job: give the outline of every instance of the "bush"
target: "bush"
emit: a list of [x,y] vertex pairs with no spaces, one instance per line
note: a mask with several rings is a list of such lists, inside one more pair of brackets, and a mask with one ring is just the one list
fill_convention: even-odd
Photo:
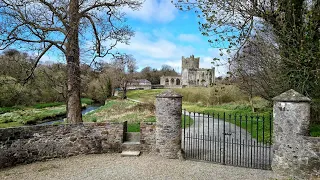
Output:
[[0,95],[1,93],[0,100],[0,107],[10,107],[16,105],[23,105],[30,104],[33,100],[28,97],[29,92],[26,87],[19,84],[15,78],[8,76],[0,76]]
[[248,97],[238,88],[236,86],[228,85],[217,85],[209,88],[201,87],[188,88],[176,89],[174,90],[179,93],[183,96],[183,100],[184,102],[193,103],[200,103],[204,106],[209,106],[226,103],[232,102],[243,101],[248,101]]
[[104,103],[106,99],[112,95],[111,81],[109,78],[105,78],[104,80],[103,76],[98,77],[100,78],[94,80],[89,83],[88,90],[88,94],[87,92],[88,97],[92,99],[101,103]]
[[310,127],[310,135],[314,137],[320,137],[320,124],[311,124]]
[[311,108],[311,124],[319,124],[320,126],[320,99],[314,99],[313,101],[312,99]]

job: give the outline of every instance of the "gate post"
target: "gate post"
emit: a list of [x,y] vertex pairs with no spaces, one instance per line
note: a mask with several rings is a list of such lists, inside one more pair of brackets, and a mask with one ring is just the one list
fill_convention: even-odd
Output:
[[274,98],[273,115],[274,120],[273,125],[273,152],[274,152],[272,164],[272,170],[277,174],[282,176],[291,177],[297,178],[297,174],[300,172],[299,168],[303,168],[304,162],[307,159],[304,153],[302,153],[305,145],[305,141],[303,137],[307,135],[309,130],[310,112],[310,99],[291,89]]
[[156,152],[158,152],[160,156],[167,158],[172,159],[182,158],[181,147],[181,142],[182,134],[181,126],[182,104],[182,95],[178,94],[171,90],[168,90],[156,96],[156,117],[157,121],[156,132]]

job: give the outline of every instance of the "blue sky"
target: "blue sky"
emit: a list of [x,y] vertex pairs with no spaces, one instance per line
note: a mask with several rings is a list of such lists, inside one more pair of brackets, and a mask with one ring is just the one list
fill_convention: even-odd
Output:
[[[177,10],[169,0],[146,0],[145,2],[139,11],[125,10],[127,14],[129,24],[135,32],[135,36],[131,40],[129,45],[120,44],[117,48],[119,50],[131,54],[136,58],[139,69],[148,66],[155,68],[159,68],[164,64],[172,66],[179,72],[181,71],[181,57],[183,56],[187,57],[193,54],[197,57],[200,57],[200,68],[211,68],[212,66],[211,62],[214,57],[220,58],[220,53],[218,49],[212,48],[208,42],[208,37],[202,36],[198,28],[198,22],[199,20],[194,12],[190,11],[186,12]],[[224,66],[217,67],[217,76],[226,74],[227,68]]]
[[[130,45],[122,44],[118,44],[115,50],[125,53],[133,55],[137,61],[138,71],[147,66],[158,69],[164,64],[172,66],[177,72],[181,72],[181,56],[189,57],[191,55],[195,55],[196,57],[200,57],[200,68],[210,68],[213,66],[211,63],[213,58],[221,58],[219,48],[212,48],[208,42],[208,37],[202,36],[198,28],[198,20],[197,15],[192,11],[179,11],[171,2],[171,0],[146,0],[138,12],[127,9],[123,9],[127,15],[128,23],[135,32],[135,36],[130,41]],[[57,61],[64,62],[64,56],[58,56],[55,51],[47,53],[42,59],[41,62],[55,62]],[[226,75],[227,70],[226,66],[219,66],[214,65],[216,67],[216,76]],[[108,61],[109,57],[105,57],[102,61]],[[81,46],[86,46],[82,44]]]

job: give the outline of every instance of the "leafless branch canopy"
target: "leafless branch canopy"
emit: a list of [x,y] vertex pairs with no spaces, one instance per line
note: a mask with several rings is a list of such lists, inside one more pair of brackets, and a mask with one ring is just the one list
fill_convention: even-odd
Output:
[[255,30],[254,28],[262,27],[261,23],[262,19],[267,20],[274,20],[279,1],[273,0],[171,0],[180,10],[191,10],[196,12],[201,19],[199,23],[202,34],[212,38],[208,41],[215,47],[236,50],[242,47]]
[[[5,49],[12,45],[41,50],[38,60],[50,49],[54,48],[66,55],[66,43],[72,24],[69,11],[71,0],[0,0],[0,50]],[[77,16],[79,23],[79,33],[81,38],[80,42],[92,42],[80,46],[84,49],[88,49],[97,57],[102,57],[111,54],[111,50],[120,42],[126,44],[132,35],[133,37],[133,32],[125,23],[124,13],[122,13],[124,8],[128,8],[136,10],[141,6],[142,0],[77,0],[79,5],[79,11]]]

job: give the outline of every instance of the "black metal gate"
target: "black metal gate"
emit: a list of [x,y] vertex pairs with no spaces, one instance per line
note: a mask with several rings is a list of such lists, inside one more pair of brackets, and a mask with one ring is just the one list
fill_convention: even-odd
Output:
[[243,167],[265,169],[271,169],[272,151],[271,153],[272,121],[271,113],[267,116],[232,114],[211,114],[188,112],[184,110],[183,117],[182,148],[184,149],[185,157],[188,159],[201,160],[215,162],[223,164]]

